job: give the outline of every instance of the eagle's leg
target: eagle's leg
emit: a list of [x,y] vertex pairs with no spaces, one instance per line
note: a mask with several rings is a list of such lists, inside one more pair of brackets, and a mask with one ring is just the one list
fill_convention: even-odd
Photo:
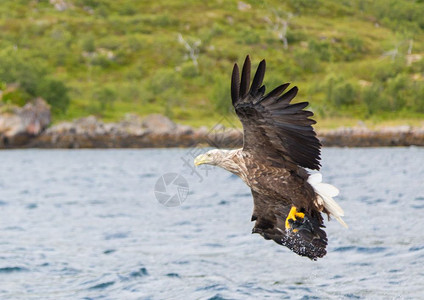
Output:
[[[296,217],[302,219],[305,217],[304,213],[300,212],[297,212],[297,210],[295,206],[292,206],[292,207],[287,217],[285,222],[285,226],[286,230],[292,229],[291,228],[290,219],[293,222],[297,220]],[[297,230],[295,229],[294,231],[296,232]]]

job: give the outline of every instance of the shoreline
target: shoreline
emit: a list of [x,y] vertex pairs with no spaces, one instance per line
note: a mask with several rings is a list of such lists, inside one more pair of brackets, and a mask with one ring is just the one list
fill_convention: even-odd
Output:
[[[200,146],[204,147],[227,148],[242,147],[243,135],[241,129],[227,128],[219,124],[211,128],[204,127],[196,128],[175,123],[163,115],[154,114],[143,118],[133,115],[129,115],[121,121],[116,123],[105,123],[93,116],[79,119],[69,122],[63,122],[37,132],[25,130],[17,132],[13,135],[7,135],[0,133],[0,149],[25,149],[29,148],[62,149],[97,148],[101,149],[114,148],[161,148],[178,147],[183,148]],[[372,130],[365,127],[341,128],[333,130],[322,130],[317,132],[318,137],[324,147],[382,147],[405,146],[424,146],[424,128],[417,128],[406,126],[388,127],[377,130]]]

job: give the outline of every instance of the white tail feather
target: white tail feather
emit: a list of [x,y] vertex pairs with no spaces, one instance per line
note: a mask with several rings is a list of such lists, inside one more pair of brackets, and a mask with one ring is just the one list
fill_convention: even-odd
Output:
[[333,198],[339,194],[339,190],[331,184],[322,183],[322,176],[320,173],[316,173],[309,176],[308,181],[314,189],[317,194],[318,194],[317,199],[317,203],[324,205],[324,207],[329,213],[331,215],[337,220],[345,227],[348,228],[347,224],[343,221],[341,217],[344,216],[344,211],[336,202]]

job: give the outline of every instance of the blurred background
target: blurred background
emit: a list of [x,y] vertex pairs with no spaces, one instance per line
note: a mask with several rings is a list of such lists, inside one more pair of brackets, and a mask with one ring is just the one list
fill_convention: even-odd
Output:
[[266,58],[268,67],[265,81],[268,91],[284,82],[291,82],[301,89],[297,101],[311,101],[310,107],[321,121],[317,125],[326,128],[357,125],[359,119],[367,124],[410,125],[422,124],[424,109],[424,1],[398,0],[358,0],[214,1],[48,0],[2,0],[0,8],[0,110],[7,111],[11,105],[22,106],[35,97],[43,97],[52,107],[53,123],[94,115],[107,122],[121,120],[128,111],[142,116],[158,112],[177,122],[198,127],[202,125],[211,126],[222,116],[231,113],[229,89],[231,69],[235,62],[241,64],[246,55],[251,54],[254,69],[262,58]]
[[[0,150],[0,299],[264,299],[422,299],[424,276],[424,191],[424,147],[375,147],[424,145],[424,0],[360,0],[210,1],[170,0],[159,1],[113,0],[0,0],[0,148],[64,148]],[[341,192],[337,200],[345,211],[348,231],[334,221],[325,223],[329,240],[328,255],[316,262],[297,256],[287,249],[251,233],[252,199],[250,189],[236,176],[217,168],[193,169],[193,157],[208,149],[195,146],[233,147],[243,143],[239,124],[232,111],[230,96],[230,77],[234,62],[241,64],[249,53],[254,69],[263,58],[268,62],[265,82],[268,91],[286,81],[298,86],[300,91],[295,101],[309,101],[317,119],[318,134],[323,144],[340,147],[321,149],[324,180],[338,187]],[[177,196],[179,207],[164,206]],[[150,149],[157,147],[194,147],[186,149]],[[150,148],[146,149],[80,149],[72,148]],[[184,178],[185,185],[175,184],[174,178]]]

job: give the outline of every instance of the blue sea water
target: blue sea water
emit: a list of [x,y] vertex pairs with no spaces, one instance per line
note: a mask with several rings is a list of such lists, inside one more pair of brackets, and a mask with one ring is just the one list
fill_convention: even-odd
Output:
[[[0,152],[0,299],[281,299],[424,299],[424,149],[411,147],[366,149],[328,148],[323,150],[323,178],[342,190],[337,202],[344,208],[349,229],[344,228],[334,220],[326,223],[329,243],[327,256],[315,262],[296,255],[287,249],[251,233],[252,201],[250,191],[240,179],[220,169],[197,169],[196,173],[183,161],[190,161],[199,149],[95,150],[16,150]],[[175,187],[166,177],[179,175],[187,182],[188,189]],[[157,201],[166,194],[177,195],[182,204],[169,202],[166,207]]]

